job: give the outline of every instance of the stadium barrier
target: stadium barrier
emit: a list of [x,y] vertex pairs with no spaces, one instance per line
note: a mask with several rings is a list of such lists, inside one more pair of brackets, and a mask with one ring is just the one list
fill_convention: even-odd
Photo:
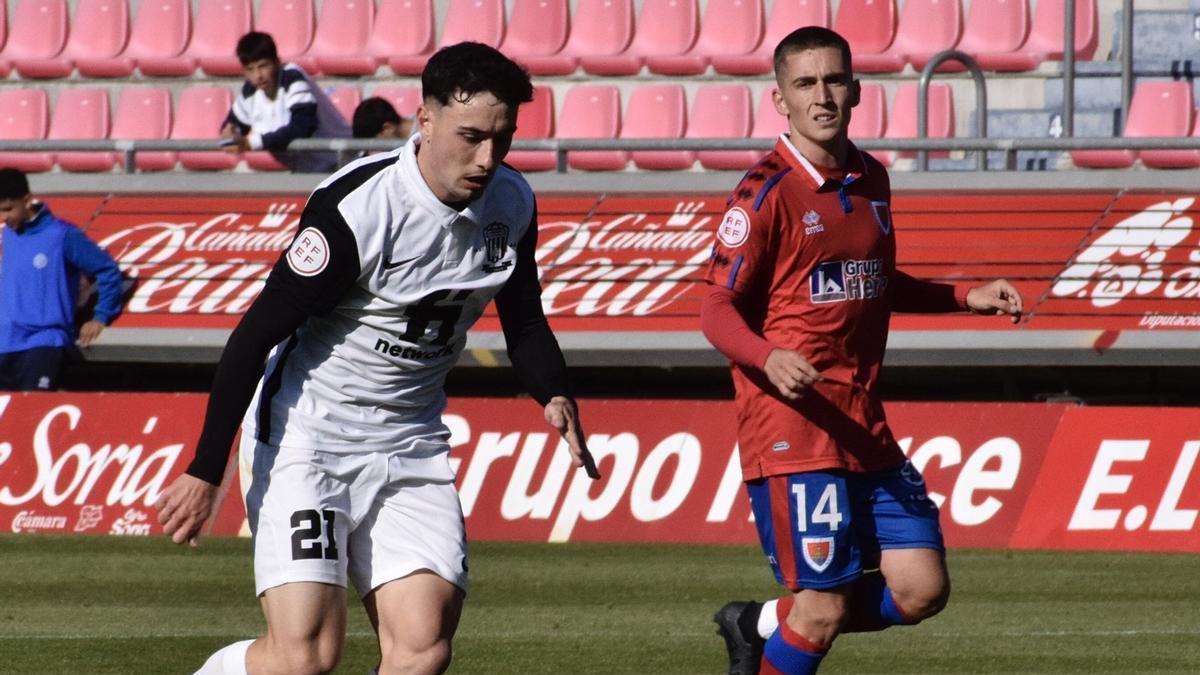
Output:
[[[948,546],[985,548],[1200,552],[1200,466],[1200,408],[1092,408],[1055,404],[893,403],[888,414],[902,449],[924,474],[932,498],[940,507]],[[738,464],[732,403],[722,401],[583,400],[580,405],[589,430],[588,442],[604,477],[596,483],[571,468],[565,448],[529,399],[452,399],[444,416],[470,537],[479,540],[660,542],[742,544],[756,541]],[[16,532],[152,535],[161,533],[152,506],[164,487],[187,467],[201,423],[206,397],[198,394],[0,394],[0,529]],[[236,463],[232,460],[218,514],[206,531],[213,535],[246,534]]]

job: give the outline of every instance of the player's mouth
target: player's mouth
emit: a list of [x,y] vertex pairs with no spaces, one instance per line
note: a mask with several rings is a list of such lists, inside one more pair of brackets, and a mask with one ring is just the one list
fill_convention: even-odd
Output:
[[828,112],[822,112],[813,116],[813,120],[819,125],[824,126],[835,126],[838,121],[838,117],[836,113]]
[[467,176],[463,178],[463,180],[471,190],[481,190],[487,185],[490,180],[491,176],[486,174],[480,174],[482,175]]

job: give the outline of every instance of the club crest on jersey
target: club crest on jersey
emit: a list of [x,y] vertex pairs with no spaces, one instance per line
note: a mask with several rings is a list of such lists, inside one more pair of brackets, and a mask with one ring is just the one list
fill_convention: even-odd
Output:
[[830,261],[818,264],[810,274],[810,289],[811,301],[815,304],[863,300],[881,297],[886,289],[888,279],[883,273],[882,261],[878,259]]
[[906,482],[916,487],[922,487],[925,483],[923,477],[917,468],[913,465],[911,461],[907,461],[900,469],[900,477]]
[[806,564],[816,572],[824,572],[834,560],[833,537],[803,537],[801,544],[802,554]]
[[483,231],[487,261],[482,268],[485,272],[491,273],[506,270],[512,265],[512,261],[501,262],[508,246],[509,230],[508,226],[500,222],[493,222],[485,227]]
[[818,213],[812,210],[808,210],[801,219],[805,226],[805,235],[810,235],[822,232],[824,231],[824,227],[820,222],[820,217]]
[[720,241],[730,248],[736,248],[743,244],[749,236],[750,222],[748,214],[741,207],[733,207],[727,211],[718,227],[718,237]]
[[287,262],[292,271],[303,277],[312,277],[322,272],[328,265],[330,256],[327,241],[323,233],[313,227],[308,227],[297,234],[286,256]]
[[871,201],[872,211],[880,228],[885,235],[890,233],[892,229],[892,221],[889,202],[884,201]]

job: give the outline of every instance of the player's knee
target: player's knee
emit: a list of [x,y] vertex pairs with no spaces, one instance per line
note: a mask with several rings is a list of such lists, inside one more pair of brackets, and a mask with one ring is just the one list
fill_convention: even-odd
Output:
[[893,588],[893,599],[907,621],[911,624],[916,624],[937,614],[945,608],[948,602],[950,594],[950,586],[947,580],[919,584],[900,589]]
[[332,672],[339,664],[341,653],[341,641],[334,639],[318,639],[313,640],[295,641],[287,644],[277,643],[271,652],[278,671],[296,675],[321,675]]
[[432,675],[444,672],[449,666],[452,656],[451,640],[443,638],[424,645],[416,645],[392,644],[382,656],[383,667],[380,672],[396,675]]

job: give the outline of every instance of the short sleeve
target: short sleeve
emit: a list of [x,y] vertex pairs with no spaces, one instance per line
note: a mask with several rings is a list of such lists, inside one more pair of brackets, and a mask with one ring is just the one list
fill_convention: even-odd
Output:
[[745,291],[770,264],[768,259],[771,228],[770,214],[775,211],[769,205],[758,200],[734,199],[730,204],[717,223],[712,254],[706,280],[710,284],[730,289],[737,295]]

